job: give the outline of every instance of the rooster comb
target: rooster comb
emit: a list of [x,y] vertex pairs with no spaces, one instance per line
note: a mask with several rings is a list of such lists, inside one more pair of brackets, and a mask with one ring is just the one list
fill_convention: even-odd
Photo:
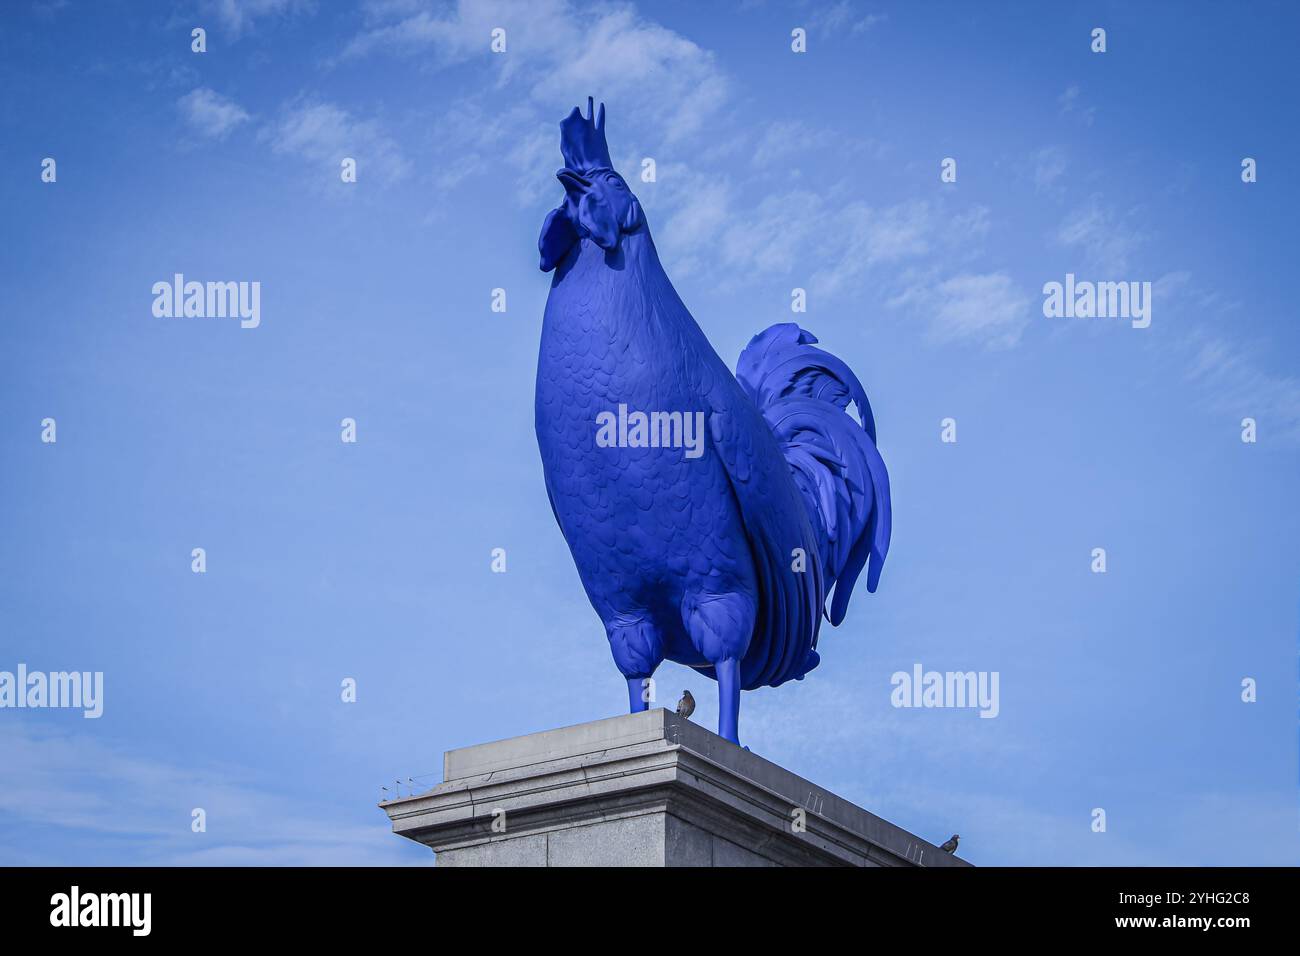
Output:
[[581,172],[601,168],[613,168],[605,137],[605,110],[603,102],[595,111],[593,98],[588,97],[586,118],[577,106],[561,123],[561,150],[566,168]]

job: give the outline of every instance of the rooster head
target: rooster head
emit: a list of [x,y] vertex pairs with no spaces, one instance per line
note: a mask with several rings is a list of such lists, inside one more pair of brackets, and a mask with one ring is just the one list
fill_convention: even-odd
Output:
[[576,244],[589,240],[607,251],[617,249],[623,235],[635,231],[644,225],[644,217],[639,203],[623,179],[613,168],[605,138],[605,112],[603,103],[596,112],[589,96],[585,118],[577,106],[561,123],[561,150],[565,166],[555,174],[567,193],[564,202],[548,214],[539,237],[540,267],[543,271],[554,270]]

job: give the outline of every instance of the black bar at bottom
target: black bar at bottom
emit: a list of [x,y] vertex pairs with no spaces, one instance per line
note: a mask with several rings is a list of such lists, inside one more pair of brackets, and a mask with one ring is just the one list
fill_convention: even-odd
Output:
[[1056,941],[1104,936],[1184,940],[1193,936],[1228,943],[1256,930],[1283,932],[1295,925],[1296,870],[1283,868],[1110,868],[818,870],[651,870],[587,871],[294,868],[165,869],[161,868],[0,868],[0,922],[8,942],[36,935],[52,941],[75,934],[78,943],[145,938],[211,944],[284,940],[337,944],[352,939],[381,953],[393,945],[451,944],[461,931],[483,932],[485,942],[503,943],[515,932],[532,939],[561,938],[580,925],[585,940],[602,925],[646,943],[672,944],[680,918],[700,927],[697,942],[715,935],[720,923],[752,928],[776,920],[798,933],[844,928],[872,939],[909,926],[919,940],[947,937],[953,942],[1046,939],[1036,934],[1049,929]]

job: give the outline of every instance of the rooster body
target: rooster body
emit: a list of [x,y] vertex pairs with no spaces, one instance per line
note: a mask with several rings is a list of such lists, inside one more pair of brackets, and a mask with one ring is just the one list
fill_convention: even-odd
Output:
[[[604,624],[615,664],[627,681],[631,710],[646,709],[645,682],[665,658],[694,668],[719,682],[719,734],[737,743],[740,691],[801,678],[818,663],[817,639],[826,593],[839,580],[829,617],[838,625],[856,576],[869,559],[868,587],[873,591],[889,541],[889,480],[874,444],[874,425],[862,386],[842,362],[812,346],[816,339],[793,324],[776,325],[755,338],[740,359],[738,380],[722,362],[678,296],[660,263],[639,203],[609,163],[604,137],[604,109],[593,119],[590,100],[587,118],[576,109],[561,125],[566,202],[548,216],[539,244],[543,269],[555,269],[544,318],[537,376],[536,428],[548,495],[590,601]],[[676,448],[626,441],[614,446],[598,441],[599,424],[621,409],[675,414],[704,425],[698,458]],[[851,399],[862,417],[861,425],[845,412]]]

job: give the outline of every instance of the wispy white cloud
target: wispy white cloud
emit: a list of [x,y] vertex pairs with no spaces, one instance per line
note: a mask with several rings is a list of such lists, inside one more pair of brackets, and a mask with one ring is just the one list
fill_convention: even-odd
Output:
[[1251,341],[1238,331],[1245,325],[1235,313],[1241,312],[1244,303],[1199,284],[1188,270],[1178,270],[1163,275],[1153,283],[1153,297],[1164,315],[1175,317],[1173,336],[1153,341],[1152,346],[1171,362],[1168,373],[1193,386],[1193,400],[1198,407],[1227,418],[1234,426],[1244,417],[1256,418],[1261,443],[1280,441],[1291,445],[1300,444],[1300,377],[1278,362],[1267,341]]
[[[915,309],[925,321],[930,342],[937,344],[970,338],[999,348],[1014,345],[1028,319],[1028,299],[1005,273],[944,275],[945,268],[968,260],[990,228],[989,209],[978,204],[954,211],[933,200],[914,200],[881,207],[858,201],[839,202],[833,195],[800,188],[769,195],[750,208],[742,200],[734,182],[695,170],[670,168],[664,178],[665,198],[673,212],[656,231],[663,255],[674,275],[706,274],[722,288],[748,283],[753,277],[790,274],[799,262],[818,261],[818,268],[802,282],[815,296],[831,298],[858,294],[870,283],[889,296],[888,303],[898,309]],[[899,280],[898,265],[913,264]]]
[[812,287],[823,295],[836,296],[852,291],[875,267],[929,254],[936,240],[935,229],[936,220],[934,205],[925,201],[909,201],[878,209],[864,203],[851,203],[839,210],[828,209],[823,217],[827,227],[823,235],[829,240],[821,258],[823,264],[812,276]]
[[286,107],[278,119],[263,129],[261,136],[268,141],[274,153],[301,157],[319,169],[322,175],[338,181],[342,159],[356,159],[358,182],[372,178],[385,185],[397,182],[409,174],[411,166],[398,145],[375,120],[358,119],[337,104],[320,101],[301,101]]
[[1274,438],[1291,443],[1300,442],[1300,376],[1268,371],[1262,357],[1224,337],[1198,330],[1193,332],[1188,341],[1189,357],[1186,377],[1202,389],[1203,401],[1207,406],[1237,419],[1251,417],[1257,420],[1261,442]]
[[663,140],[667,145],[702,128],[729,96],[728,82],[715,64],[712,55],[691,41],[662,26],[641,19],[631,8],[618,8],[603,15],[596,13],[579,35],[563,35],[553,51],[554,60],[540,71],[533,88],[535,98],[550,104],[580,88],[597,89],[663,130]]
[[1071,114],[1075,116],[1086,126],[1092,126],[1097,110],[1095,106],[1084,106],[1080,99],[1081,90],[1078,84],[1071,84],[1057,99],[1060,115],[1064,116]]
[[778,120],[767,125],[754,148],[753,161],[756,166],[769,166],[789,158],[826,145],[830,138],[829,132],[813,130],[800,120]]
[[[725,271],[787,273],[808,247],[820,248],[825,245],[826,203],[816,192],[798,190],[766,197],[748,215],[732,208],[725,214],[725,224],[717,245],[718,263]],[[701,225],[696,222],[689,225],[698,229]],[[696,238],[704,234],[701,228]]]
[[[346,60],[378,54],[421,56],[438,68],[480,59],[485,67],[496,69],[497,87],[516,87],[526,95],[530,114],[554,124],[557,111],[571,107],[575,89],[599,92],[619,117],[636,116],[639,128],[659,143],[670,144],[704,127],[729,98],[729,83],[711,54],[681,35],[641,16],[631,5],[582,4],[564,0],[463,0],[453,5],[405,3],[372,7],[366,28],[346,44],[341,57]],[[506,31],[507,53],[495,56],[490,50],[492,29],[499,27]],[[470,128],[464,132],[475,138],[478,131]]]
[[250,114],[234,101],[206,87],[199,87],[178,99],[177,104],[190,129],[201,136],[212,139],[222,140],[237,127],[251,119]]
[[1130,255],[1146,241],[1146,235],[1128,221],[1132,217],[1121,216],[1112,208],[1103,204],[1099,196],[1093,196],[1087,203],[1070,212],[1058,228],[1055,238],[1061,244],[1079,249],[1085,257],[1085,264],[1112,277],[1120,277],[1128,267]]
[[[598,94],[607,104],[614,160],[638,164],[643,155],[666,156],[702,146],[698,133],[717,120],[730,95],[730,84],[709,53],[693,42],[641,15],[631,5],[576,2],[572,0],[486,0],[445,4],[419,0],[385,0],[367,5],[364,28],[343,47],[338,63],[378,56],[417,58],[421,68],[437,70],[455,66],[485,71],[492,79],[433,119],[431,184],[443,190],[485,170],[514,172],[514,194],[520,205],[534,207],[554,184],[548,173],[560,165],[556,122],[587,93]],[[506,53],[497,56],[490,49],[493,29],[505,29]]]
[[835,3],[816,7],[809,20],[810,27],[817,34],[824,36],[838,36],[862,34],[881,23],[887,21],[887,15],[862,12],[856,5],[848,0],[839,0]]
[[1067,167],[1066,155],[1062,148],[1054,146],[1048,146],[1035,152],[1031,157],[1034,187],[1040,193],[1055,191],[1057,182],[1065,172]]
[[731,220],[734,188],[729,177],[709,174],[686,164],[669,164],[661,168],[654,193],[654,201],[647,213],[663,211],[663,218],[652,222],[652,229],[663,254],[682,277],[707,267],[710,261],[710,250],[719,240]]
[[935,344],[973,340],[992,348],[1008,348],[1016,345],[1032,316],[1029,296],[1003,271],[983,274],[963,273],[935,283],[924,283],[912,286],[890,300],[890,306],[909,309],[928,321],[928,338]]
[[750,151],[753,165],[762,170],[777,168],[781,176],[787,179],[799,173],[795,164],[801,160],[814,158],[820,153],[832,151],[841,156],[856,154],[878,161],[883,159],[889,151],[887,144],[871,137],[854,137],[823,127],[814,127],[802,119],[774,119],[761,128],[751,140],[732,141],[739,147],[742,141]]
[[254,26],[258,20],[287,17],[294,14],[314,12],[316,5],[314,0],[205,0],[204,9],[217,18],[218,22],[233,35],[237,37]]

